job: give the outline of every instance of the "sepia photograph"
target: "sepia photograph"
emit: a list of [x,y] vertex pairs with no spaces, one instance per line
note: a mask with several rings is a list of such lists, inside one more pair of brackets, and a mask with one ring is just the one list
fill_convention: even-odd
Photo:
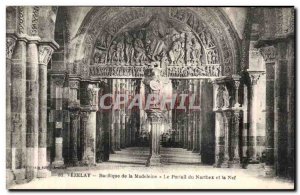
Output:
[[5,94],[6,110],[6,157],[6,189],[10,191],[35,190],[277,190],[294,191],[296,178],[296,103],[295,16],[296,12],[293,6],[136,6],[82,6],[5,5],[6,45],[6,90]]

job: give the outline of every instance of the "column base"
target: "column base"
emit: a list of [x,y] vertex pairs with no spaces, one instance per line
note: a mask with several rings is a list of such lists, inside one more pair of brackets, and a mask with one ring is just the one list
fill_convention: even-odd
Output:
[[52,176],[51,175],[51,171],[50,171],[46,169],[42,169],[38,170],[37,174],[37,178],[44,178]]
[[229,168],[229,162],[228,158],[226,158],[224,159],[219,161],[217,165],[218,168]]
[[242,168],[243,167],[242,164],[241,165],[239,161],[229,161],[228,164],[228,168]]
[[147,167],[152,166],[162,166],[161,161],[161,160],[160,156],[150,156],[147,161],[146,164]]
[[95,166],[96,164],[95,159],[94,161],[94,157],[88,157],[84,158],[81,162],[82,165],[87,166]]
[[276,176],[275,171],[275,170],[274,166],[272,166],[264,165],[264,176],[267,177],[275,177]]
[[201,152],[197,149],[194,149],[193,148],[192,153],[198,153]]
[[62,160],[54,160],[56,161],[52,162],[52,167],[55,168],[59,168],[64,167],[64,161]]
[[220,167],[221,168],[230,168],[229,162],[223,162],[219,165]]
[[25,175],[26,171],[25,169],[15,169],[17,170],[13,170],[14,178],[15,183],[18,184],[22,184],[27,183],[27,179],[25,178],[26,174]]
[[115,151],[112,149],[110,149],[110,154],[115,154]]
[[254,159],[249,159],[248,162],[248,164],[259,164],[260,162],[258,160]]
[[79,162],[78,159],[72,159],[69,164],[71,166],[75,167],[79,166]]
[[15,184],[14,178],[14,174],[12,170],[10,169],[6,169],[6,187],[7,189],[11,186]]

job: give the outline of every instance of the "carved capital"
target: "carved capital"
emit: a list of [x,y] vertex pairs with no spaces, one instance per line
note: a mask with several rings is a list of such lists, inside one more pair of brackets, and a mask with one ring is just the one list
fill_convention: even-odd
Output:
[[53,49],[52,47],[45,45],[40,45],[39,48],[39,64],[46,65],[47,65],[51,58],[52,57]]
[[148,111],[147,112],[147,117],[153,122],[157,122],[155,123],[162,122],[163,120],[163,116],[161,112],[157,110],[158,111],[154,110],[150,110]]
[[260,48],[260,52],[263,57],[266,63],[267,62],[272,62],[276,60],[277,56],[277,49],[273,46],[266,46],[268,47],[264,47]]
[[238,90],[240,85],[240,81],[239,80],[235,80],[234,82],[235,86],[235,89]]
[[232,119],[233,115],[232,111],[224,111],[223,114],[224,118],[224,122],[228,124],[228,122]]
[[250,71],[248,70],[249,75],[251,82],[251,84],[252,86],[257,84],[258,81],[261,75],[264,74],[264,71]]
[[82,119],[85,123],[88,119],[89,113],[88,111],[81,111],[80,115],[81,117],[81,121]]
[[234,122],[237,124],[237,122],[238,124],[241,118],[241,116],[240,111],[235,111],[233,115]]
[[79,81],[75,80],[71,80],[70,79],[69,84],[70,89],[76,89],[76,91],[79,87]]
[[79,110],[71,110],[70,113],[70,117],[71,121],[77,120],[79,116]]
[[7,38],[6,36],[6,58],[11,59],[12,57],[13,52],[16,44],[16,38],[8,36]]
[[234,79],[235,89],[238,89],[240,85],[240,82],[241,76],[237,75],[232,75],[233,81]]

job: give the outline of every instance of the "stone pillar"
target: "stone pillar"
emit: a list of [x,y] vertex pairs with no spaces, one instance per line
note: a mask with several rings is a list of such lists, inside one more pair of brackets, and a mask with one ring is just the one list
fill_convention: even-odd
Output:
[[248,154],[248,131],[249,127],[248,116],[250,114],[248,110],[249,105],[248,100],[249,102],[248,87],[245,83],[243,86],[243,122],[242,139],[242,160],[243,166],[246,166],[248,162],[249,155]]
[[212,83],[207,80],[203,80],[202,87],[202,92],[201,96],[204,98],[201,98],[201,108],[202,106],[201,113],[202,117],[201,126],[201,138],[200,136],[201,142],[201,160],[203,163],[212,164],[214,163],[215,153],[215,147],[216,143],[215,134],[215,114],[213,111],[213,104],[214,100],[213,91],[213,87]]
[[95,153],[96,147],[96,113],[94,110],[90,110],[88,111],[83,111],[85,114],[85,123],[84,121],[85,128],[83,129],[84,133],[83,143],[84,147],[83,154],[83,158],[82,160],[84,165],[95,165],[96,163],[96,151]]
[[186,112],[184,112],[183,121],[184,122],[182,126],[183,130],[183,147],[184,149],[188,149],[188,129],[189,131],[188,126],[188,120],[189,114]]
[[199,143],[198,136],[198,132],[197,117],[197,112],[195,111],[193,111],[193,116],[192,114],[193,118],[193,139],[192,152],[194,153],[198,153],[199,151],[198,147]]
[[234,107],[238,108],[242,105],[239,103],[239,89],[241,76],[237,75],[232,75],[233,81],[234,79],[235,94],[235,102]]
[[223,121],[222,119],[223,117],[221,112],[215,112],[215,138],[216,142],[215,153],[215,167],[221,167],[222,164],[224,160],[225,139],[224,136],[223,125]]
[[146,165],[147,166],[154,166],[161,165],[160,158],[160,133],[162,126],[162,114],[160,111],[154,110],[150,110],[152,111],[147,111],[147,116],[149,120],[150,126],[150,136],[151,140],[150,145],[150,154],[147,160]]
[[121,137],[120,135],[121,139],[120,146],[121,148],[125,148],[126,146],[126,131],[125,127],[126,119],[126,114],[124,109],[122,109],[122,111],[120,115],[120,133]]
[[202,135],[205,133],[206,129],[205,125],[206,123],[206,114],[207,116],[208,112],[212,112],[212,110],[206,110],[206,103],[207,105],[206,97],[205,84],[205,80],[201,79],[200,81],[199,79],[199,85],[198,92],[199,90],[198,96],[200,97],[198,97],[200,108],[200,110],[198,110],[198,118],[196,122],[197,122],[198,126],[198,132],[199,130],[198,136],[199,144],[199,148],[198,150],[201,158],[202,160],[202,155],[203,151],[202,146]]
[[38,74],[38,48],[37,43],[41,40],[37,37],[38,38],[31,38],[28,43],[26,61],[26,148],[26,172],[27,180],[31,180],[37,177],[38,157],[38,147],[39,115],[39,107],[38,102],[39,97]]
[[180,121],[181,123],[180,122],[179,126],[181,137],[180,141],[181,143],[181,147],[184,148],[185,148],[185,134],[186,130],[185,127],[186,129],[185,122],[185,114],[184,116],[182,112],[181,115]]
[[7,186],[11,186],[10,185],[14,179],[14,176],[12,170],[13,165],[12,162],[12,136],[13,130],[12,132],[11,113],[11,82],[12,84],[11,78],[11,74],[12,74],[11,70],[12,60],[12,56],[14,52],[15,44],[16,46],[17,37],[14,35],[7,35],[6,40],[6,170]]
[[229,154],[230,150],[230,131],[232,127],[231,124],[232,110],[231,110],[229,101],[230,97],[228,93],[227,88],[224,82],[226,81],[222,80],[214,80],[213,82],[214,90],[213,88],[214,109],[216,117],[215,118],[215,135],[216,139],[215,158],[215,166],[218,167],[228,167],[230,158]]
[[287,140],[288,144],[287,158],[288,162],[287,173],[289,177],[289,178],[294,179],[295,177],[295,129],[296,131],[295,124],[295,93],[295,80],[296,82],[295,75],[296,77],[295,70],[295,41],[293,40],[289,40],[290,44],[289,45],[288,52],[289,56],[288,71],[288,83],[287,94],[287,107],[288,117],[287,122],[288,128],[287,129],[288,136]]
[[[192,150],[193,144],[193,123],[194,123],[193,119],[193,115],[192,111],[189,107],[189,105],[187,105],[188,109],[188,119],[187,117],[188,123],[188,143],[187,150]],[[189,97],[192,94],[193,90],[193,85],[192,80],[189,80],[188,85],[189,86],[188,89],[189,89],[188,91]],[[190,101],[189,104],[191,103]]]
[[70,162],[69,162],[71,166],[78,166],[77,146],[77,144],[78,129],[79,111],[79,107],[73,107],[68,109],[70,109],[70,158]]
[[[89,108],[81,108],[80,117],[80,132],[79,130],[78,134],[80,137],[80,145],[77,147],[80,148],[80,155],[78,156],[81,156],[81,164],[83,164],[87,165],[88,163],[88,159],[84,157],[86,157],[87,139],[87,124],[88,118],[90,114],[90,112]],[[87,159],[87,163],[86,164],[85,159]],[[79,158],[80,160],[80,157]]]
[[274,124],[274,93],[275,81],[274,83],[275,75],[275,70],[276,48],[273,46],[266,46],[268,47],[264,47],[260,50],[265,61],[266,73],[266,134],[265,139],[266,137],[265,146],[266,144],[265,157],[265,175],[271,177],[275,175],[274,162]]
[[50,176],[50,171],[47,170],[48,163],[47,160],[47,67],[48,63],[51,58],[53,50],[59,47],[58,46],[55,42],[53,43],[41,43],[39,46],[39,138],[38,161],[38,177],[41,178],[45,177]]
[[69,93],[70,97],[69,98],[69,105],[70,123],[70,141],[69,162],[71,166],[77,166],[78,164],[77,144],[78,134],[79,122],[80,102],[77,98],[79,86],[79,82],[78,78],[70,78],[69,83],[70,90]]
[[121,123],[120,125],[121,120],[120,119],[121,117],[120,110],[115,110],[114,113],[115,119],[114,123],[115,137],[115,151],[120,151],[121,149],[120,141],[121,141],[120,129]]
[[258,144],[258,139],[257,124],[258,122],[256,117],[257,115],[257,111],[258,107],[259,107],[257,98],[259,94],[259,91],[257,91],[257,83],[260,77],[263,72],[261,71],[252,71],[248,70],[249,75],[251,80],[250,103],[250,129],[248,137],[249,141],[248,145],[249,163],[253,164],[254,163],[259,163],[259,155],[257,151]]
[[86,108],[82,108],[86,116],[86,121],[84,129],[83,128],[84,134],[84,144],[83,159],[83,163],[87,165],[95,165],[96,163],[96,118],[98,90],[99,90],[96,86],[89,84],[87,89],[88,93],[89,100],[89,104]]
[[239,168],[240,166],[240,151],[239,153],[240,140],[239,136],[240,128],[241,110],[237,109],[238,110],[234,110],[233,115],[232,128],[230,129],[231,133],[230,134],[230,158],[229,167],[234,167]]
[[[199,110],[194,109],[192,110],[193,116],[193,141],[192,152],[197,153],[199,152],[199,135],[198,118],[198,114]],[[194,80],[193,92],[192,95],[194,95],[195,100],[194,102],[194,106],[199,106],[199,96],[198,81],[196,80]]]
[[231,126],[232,112],[229,110],[225,111],[223,111],[223,115],[224,135],[224,156],[223,161],[221,165],[221,167],[225,167],[226,168],[230,166],[229,164],[230,156],[230,137],[230,133],[229,133],[231,129],[232,125]]
[[[146,102],[152,102],[152,104],[146,106],[150,107],[146,109],[147,117],[149,123],[149,127],[148,131],[150,131],[150,153],[148,159],[146,163],[146,166],[155,165],[160,165],[160,138],[162,126],[162,121],[163,117],[160,108],[160,102],[158,102],[160,97],[163,85],[162,86],[160,75],[160,69],[158,68],[153,67],[147,71],[150,71],[145,75],[149,75],[144,78],[145,89],[145,94]],[[153,98],[156,98],[156,102],[153,102]]]
[[213,85],[213,108],[215,112],[215,146],[215,162],[214,166],[217,167],[221,167],[222,164],[224,160],[225,142],[224,127],[224,123],[221,108],[220,110],[217,106],[217,93],[219,86],[216,81],[212,81]]
[[62,112],[63,105],[62,101],[63,93],[63,88],[65,77],[65,75],[61,72],[57,73],[51,73],[51,88],[50,86],[51,94],[51,98],[53,107],[52,108],[49,119],[49,122],[53,122],[53,130],[52,135],[54,139],[53,141],[55,145],[53,147],[55,150],[53,154],[54,158],[54,162],[53,160],[52,165],[54,167],[60,167],[64,165],[63,150],[63,110]]
[[16,182],[17,183],[21,183],[25,182],[26,153],[26,108],[25,104],[26,100],[26,49],[27,51],[26,44],[27,40],[24,38],[18,38],[15,48],[15,51],[12,56],[11,77],[11,102],[15,102],[11,104],[11,110],[12,140],[12,168]]

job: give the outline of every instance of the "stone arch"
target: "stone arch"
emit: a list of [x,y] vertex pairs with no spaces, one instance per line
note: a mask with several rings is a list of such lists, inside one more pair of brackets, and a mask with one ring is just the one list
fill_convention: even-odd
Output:
[[199,25],[203,25],[208,32],[212,34],[213,39],[215,40],[220,53],[221,62],[224,66],[224,75],[229,76],[233,74],[237,74],[240,70],[240,39],[230,21],[220,8],[192,8],[188,7],[180,8],[159,8],[123,7],[123,8],[118,7],[100,8],[92,8],[84,20],[82,25],[79,29],[76,38],[75,48],[72,52],[73,60],[73,65],[80,67],[84,70],[79,72],[88,77],[88,69],[86,66],[90,64],[90,60],[98,38],[105,35],[108,30],[109,36],[113,36],[118,33],[121,29],[126,27],[129,23],[133,22],[133,23],[146,17],[153,12],[158,10],[167,14],[167,16],[178,22],[186,24],[195,32],[199,33]]

